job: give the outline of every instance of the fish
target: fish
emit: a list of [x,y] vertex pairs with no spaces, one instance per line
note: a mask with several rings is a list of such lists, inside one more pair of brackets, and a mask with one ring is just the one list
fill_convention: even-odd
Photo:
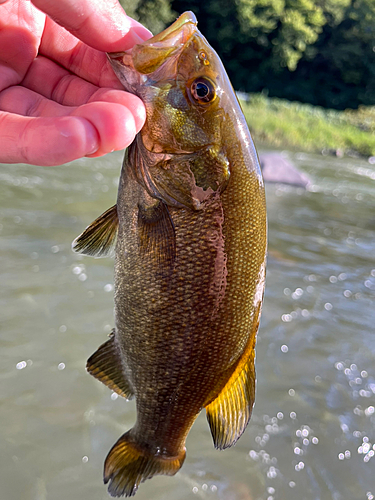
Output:
[[120,178],[117,203],[94,221],[73,243],[73,250],[96,258],[115,254],[115,324],[109,338],[87,361],[87,371],[116,393],[127,399],[135,397],[137,417],[134,426],[120,437],[109,452],[104,465],[104,480],[112,497],[133,496],[142,482],[156,475],[173,475],[182,467],[186,455],[185,440],[199,413],[205,409],[215,448],[222,450],[234,445],[243,433],[250,419],[255,397],[255,347],[264,293],[267,244],[267,223],[264,186],[256,150],[240,106],[220,58],[198,30],[196,16],[191,12],[186,12],[164,31],[124,52],[107,54],[112,66],[125,90],[138,96],[146,107],[146,123],[126,151]]

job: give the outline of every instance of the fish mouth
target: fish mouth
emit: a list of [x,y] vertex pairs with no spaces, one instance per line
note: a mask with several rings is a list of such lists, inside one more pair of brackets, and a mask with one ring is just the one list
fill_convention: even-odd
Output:
[[193,12],[189,11],[179,16],[175,22],[166,29],[152,38],[145,41],[142,45],[151,45],[160,42],[171,41],[173,45],[175,39],[181,43],[185,44],[191,37],[197,29],[197,21],[196,17]]
[[108,58],[115,67],[120,63],[120,66],[127,65],[130,56],[134,68],[142,74],[147,74],[152,72],[164,62],[168,58],[183,48],[194,35],[197,31],[197,20],[193,12],[188,11],[184,13],[170,26],[160,33],[124,52],[117,52],[107,53]]

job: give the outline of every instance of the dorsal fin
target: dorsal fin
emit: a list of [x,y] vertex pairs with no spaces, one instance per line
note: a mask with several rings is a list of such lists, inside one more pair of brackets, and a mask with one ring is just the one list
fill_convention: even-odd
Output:
[[112,254],[116,241],[118,225],[117,205],[114,205],[100,216],[85,229],[84,232],[75,239],[72,244],[72,248],[75,252],[96,257],[104,257]]
[[250,419],[255,398],[255,384],[256,378],[254,360],[255,362],[255,350],[256,334],[259,326],[260,310],[259,305],[253,325],[253,331],[248,343],[233,372],[226,384],[214,400],[205,407],[208,421],[216,449],[224,449],[229,447],[236,443],[244,431]]
[[121,396],[127,399],[131,399],[133,397],[134,393],[124,374],[121,358],[117,347],[115,343],[114,330],[113,330],[108,341],[101,345],[95,353],[88,359],[86,367],[88,372],[112,390]]

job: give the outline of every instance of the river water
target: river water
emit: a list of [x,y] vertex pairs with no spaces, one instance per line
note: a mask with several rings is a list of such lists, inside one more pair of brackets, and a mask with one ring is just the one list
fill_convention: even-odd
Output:
[[[373,500],[375,492],[375,168],[364,160],[289,153],[289,158],[312,179],[309,191],[282,185],[268,185],[269,247],[266,294],[257,347],[257,397],[250,426],[234,448],[221,452],[215,451],[203,411],[187,439],[187,458],[181,471],[174,477],[157,477],[141,485],[137,495],[138,500],[222,499],[227,500]],[[101,479],[104,458],[117,438],[135,422],[135,402],[125,402],[85,372],[85,360],[99,347],[113,326],[113,260],[78,256],[71,251],[71,242],[95,217],[115,203],[122,153],[114,153],[99,160],[80,160],[57,168],[11,165],[0,165],[1,306],[0,423],[0,500],[104,500],[109,498]]]

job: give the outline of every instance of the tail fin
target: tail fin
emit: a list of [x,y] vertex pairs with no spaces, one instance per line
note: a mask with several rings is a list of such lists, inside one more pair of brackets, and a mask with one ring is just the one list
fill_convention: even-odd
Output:
[[135,495],[140,483],[154,476],[163,474],[172,476],[182,467],[186,454],[185,448],[183,448],[178,456],[169,456],[150,452],[145,446],[137,442],[132,435],[132,431],[130,430],[122,436],[115,444],[110,451],[105,461],[104,470],[104,482],[106,485],[109,481],[108,491],[111,496],[116,497],[124,496],[129,497]]

